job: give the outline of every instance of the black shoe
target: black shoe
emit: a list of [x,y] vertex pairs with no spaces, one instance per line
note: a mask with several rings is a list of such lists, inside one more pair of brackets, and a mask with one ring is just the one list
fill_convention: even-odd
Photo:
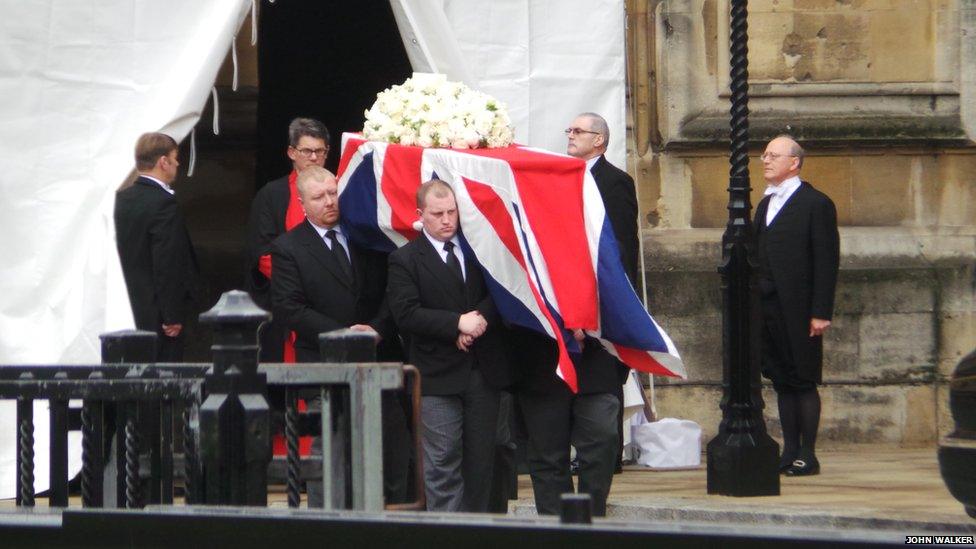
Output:
[[796,459],[795,455],[792,457],[784,456],[780,459],[779,466],[779,474],[785,474],[793,465],[793,463]]
[[815,457],[809,460],[805,460],[801,458],[796,459],[785,471],[785,476],[807,476],[818,475],[820,472],[820,465]]

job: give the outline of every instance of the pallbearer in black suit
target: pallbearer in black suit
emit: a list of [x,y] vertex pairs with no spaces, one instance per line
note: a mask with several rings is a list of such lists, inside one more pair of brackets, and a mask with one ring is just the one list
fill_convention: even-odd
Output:
[[170,136],[160,133],[147,133],[138,138],[135,149],[136,169],[140,175],[133,185],[119,192],[116,197],[114,212],[117,246],[136,326],[140,329],[159,333],[157,360],[164,362],[182,362],[184,333],[183,325],[192,307],[195,281],[198,274],[198,265],[192,244],[172,188],[179,164],[177,143]]
[[509,384],[509,371],[501,336],[502,325],[476,260],[462,250],[458,236],[458,211],[453,191],[446,182],[433,180],[422,185],[417,194],[418,213],[423,221],[423,234],[390,255],[387,297],[396,323],[409,342],[408,358],[421,372],[423,383],[422,410],[425,484],[428,510],[439,511],[486,512],[488,507],[500,389]]
[[[320,333],[347,327],[374,334],[378,342],[377,356],[381,360],[400,361],[402,357],[394,324],[384,301],[386,282],[386,259],[383,254],[361,249],[348,241],[339,222],[337,183],[333,174],[319,166],[308,166],[297,177],[297,189],[306,217],[303,222],[274,241],[271,246],[274,274],[271,279],[271,297],[274,315],[297,334],[295,349],[298,362],[318,362],[320,358],[318,339]],[[383,431],[385,496],[389,504],[405,501],[409,451],[409,443],[403,410],[394,393],[385,392],[383,396]],[[321,496],[309,488],[310,500]]]
[[[567,154],[585,160],[598,189],[617,242],[623,268],[634,289],[638,292],[639,241],[637,220],[638,210],[635,184],[631,176],[608,161],[605,156],[610,137],[610,129],[605,119],[597,113],[587,112],[579,115],[565,131],[568,139]],[[620,471],[623,448],[623,384],[615,392],[620,404],[620,410],[618,414],[618,446],[616,470]]]
[[776,391],[784,441],[780,472],[792,476],[819,474],[820,467],[815,451],[821,404],[817,386],[822,380],[822,334],[830,327],[839,265],[839,239],[835,206],[827,196],[798,178],[804,157],[803,148],[789,136],[779,136],[768,144],[762,156],[767,189],[757,208],[754,222],[756,233],[763,322],[762,341],[762,373],[771,380]]
[[[527,459],[534,492],[537,511],[541,514],[559,514],[561,494],[574,492],[570,466],[570,445],[576,448],[579,465],[579,492],[591,495],[594,516],[606,515],[606,501],[620,455],[622,390],[629,369],[605,350],[599,341],[575,329],[574,334],[582,348],[582,355],[574,357],[579,391],[574,395],[556,375],[557,349],[552,340],[526,330],[512,329],[514,362],[520,375],[518,398],[528,435]],[[633,180],[624,172],[610,164],[603,156],[609,141],[609,129],[604,119],[595,113],[583,113],[576,118],[565,132],[568,139],[567,154],[586,161],[599,189],[619,247],[624,268],[633,284],[637,276],[637,202]]]

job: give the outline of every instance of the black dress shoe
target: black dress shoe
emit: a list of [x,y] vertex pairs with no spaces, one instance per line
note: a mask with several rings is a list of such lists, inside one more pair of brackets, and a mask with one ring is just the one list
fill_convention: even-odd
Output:
[[818,461],[814,458],[807,460],[801,458],[795,460],[785,471],[785,476],[808,476],[820,474],[820,466]]
[[779,474],[785,474],[787,470],[793,466],[793,462],[797,459],[795,455],[792,457],[783,456],[780,460],[779,465]]

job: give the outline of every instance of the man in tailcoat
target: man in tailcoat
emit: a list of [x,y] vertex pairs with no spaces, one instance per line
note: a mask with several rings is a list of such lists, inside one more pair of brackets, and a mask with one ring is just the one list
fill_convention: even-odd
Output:
[[776,391],[784,441],[779,470],[788,476],[817,475],[821,468],[814,452],[822,404],[816,386],[822,382],[822,335],[831,325],[839,262],[839,238],[835,206],[829,197],[799,178],[805,152],[793,138],[783,135],[769,141],[762,158],[767,189],[756,210],[755,224],[762,317],[762,374],[771,380]]
[[172,187],[177,177],[178,161],[178,147],[173,137],[160,133],[146,133],[138,138],[135,148],[136,169],[139,175],[133,185],[117,193],[114,211],[117,246],[135,322],[137,328],[158,333],[157,362],[181,362],[183,357],[184,324],[191,311],[194,297],[194,285],[199,270],[195,253]]
[[[296,184],[298,173],[308,166],[323,167],[329,151],[330,133],[322,122],[309,118],[294,118],[288,128],[289,145],[286,152],[293,165],[290,173],[267,183],[260,189],[253,200],[247,228],[247,259],[245,283],[246,288],[257,304],[271,311],[271,280],[272,273],[271,244],[276,238],[304,221],[304,213],[298,199]],[[261,331],[261,362],[283,362],[283,351],[287,333],[279,318],[275,318]]]
[[460,237],[457,205],[453,191],[447,183],[434,179],[423,184],[417,192],[418,213],[423,223],[422,235],[389,255],[388,301],[397,326],[409,342],[408,359],[420,370],[423,381],[422,411],[425,485],[428,511],[484,512],[488,511],[500,390],[510,383],[510,373],[502,336],[503,325],[488,290],[479,265]]
[[[274,314],[289,329],[296,333],[295,351],[298,362],[320,362],[319,333],[345,328],[371,333],[378,339],[377,358],[382,361],[401,361],[402,355],[394,324],[384,301],[386,282],[386,257],[382,254],[362,249],[349,241],[340,223],[337,182],[333,174],[319,166],[309,166],[302,170],[296,181],[298,194],[306,216],[296,227],[277,238],[271,245],[274,274],[271,279],[271,298]],[[402,407],[395,392],[383,392],[383,447],[385,496],[389,504],[405,501],[409,461],[409,439]],[[309,490],[310,501],[316,505],[321,495],[312,484]],[[336,450],[341,452],[345,445],[336,444]],[[342,499],[333,502],[341,506]]]

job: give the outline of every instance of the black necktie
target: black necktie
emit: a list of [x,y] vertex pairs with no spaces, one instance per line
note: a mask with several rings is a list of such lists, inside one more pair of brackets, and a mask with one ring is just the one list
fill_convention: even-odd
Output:
[[326,236],[332,243],[331,248],[332,252],[348,280],[352,281],[352,271],[349,259],[344,248],[337,238],[337,233],[333,228],[327,231]]
[[446,262],[448,266],[456,275],[461,282],[464,283],[464,277],[462,267],[457,256],[453,251],[455,246],[453,242],[448,241],[444,243],[444,249],[447,253],[447,257]]

